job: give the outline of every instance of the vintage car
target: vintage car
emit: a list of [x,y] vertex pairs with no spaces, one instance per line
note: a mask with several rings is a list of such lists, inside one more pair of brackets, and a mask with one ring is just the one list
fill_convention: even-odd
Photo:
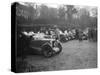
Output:
[[58,54],[62,51],[62,47],[61,43],[57,40],[51,37],[53,36],[49,35],[46,35],[42,33],[37,33],[31,36],[24,35],[24,39],[26,39],[22,42],[25,42],[23,44],[25,45],[23,46],[24,50],[23,53],[25,51],[27,54],[27,51],[31,51],[31,53],[40,54],[46,57],[50,57],[56,54]]

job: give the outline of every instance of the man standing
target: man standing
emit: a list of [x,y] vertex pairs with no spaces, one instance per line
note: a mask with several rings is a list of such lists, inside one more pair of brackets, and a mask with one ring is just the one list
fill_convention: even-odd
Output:
[[54,32],[57,40],[60,40],[60,30],[59,29],[55,24],[54,28]]

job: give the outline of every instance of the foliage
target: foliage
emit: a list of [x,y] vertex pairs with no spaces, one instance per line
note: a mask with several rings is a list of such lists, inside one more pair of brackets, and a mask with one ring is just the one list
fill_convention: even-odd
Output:
[[[83,28],[83,29],[87,27],[97,27],[97,8],[92,8],[91,11],[89,9],[88,11],[86,7],[77,9],[76,6],[72,5],[63,5],[58,7],[60,8],[55,8],[47,6],[46,4],[38,5],[34,3],[35,4],[28,3],[24,5],[19,3],[16,7],[16,14],[17,24],[22,24],[27,25],[34,24],[32,25],[37,24],[54,24],[61,25],[65,26],[69,28],[75,28],[80,27],[78,28]],[[91,15],[92,12],[92,17]]]

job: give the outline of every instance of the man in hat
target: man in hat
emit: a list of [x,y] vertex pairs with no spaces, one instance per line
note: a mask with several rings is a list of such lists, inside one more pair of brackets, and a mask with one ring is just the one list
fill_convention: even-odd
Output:
[[57,40],[60,40],[60,31],[58,27],[57,26],[56,24],[54,27],[54,32]]

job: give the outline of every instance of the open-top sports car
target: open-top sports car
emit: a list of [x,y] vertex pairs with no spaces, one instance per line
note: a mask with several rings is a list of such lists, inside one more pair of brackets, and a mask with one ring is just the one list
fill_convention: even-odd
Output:
[[27,36],[25,34],[24,38],[26,37],[26,42],[25,41],[24,39],[24,42],[25,43],[27,43],[24,45],[24,48],[28,48],[24,50],[27,51],[32,50],[30,51],[36,54],[40,54],[46,57],[50,57],[56,54],[58,54],[62,51],[62,47],[60,42],[57,40],[51,37],[53,36],[49,35],[46,35],[42,33],[37,34],[39,33],[35,34],[31,36]]

